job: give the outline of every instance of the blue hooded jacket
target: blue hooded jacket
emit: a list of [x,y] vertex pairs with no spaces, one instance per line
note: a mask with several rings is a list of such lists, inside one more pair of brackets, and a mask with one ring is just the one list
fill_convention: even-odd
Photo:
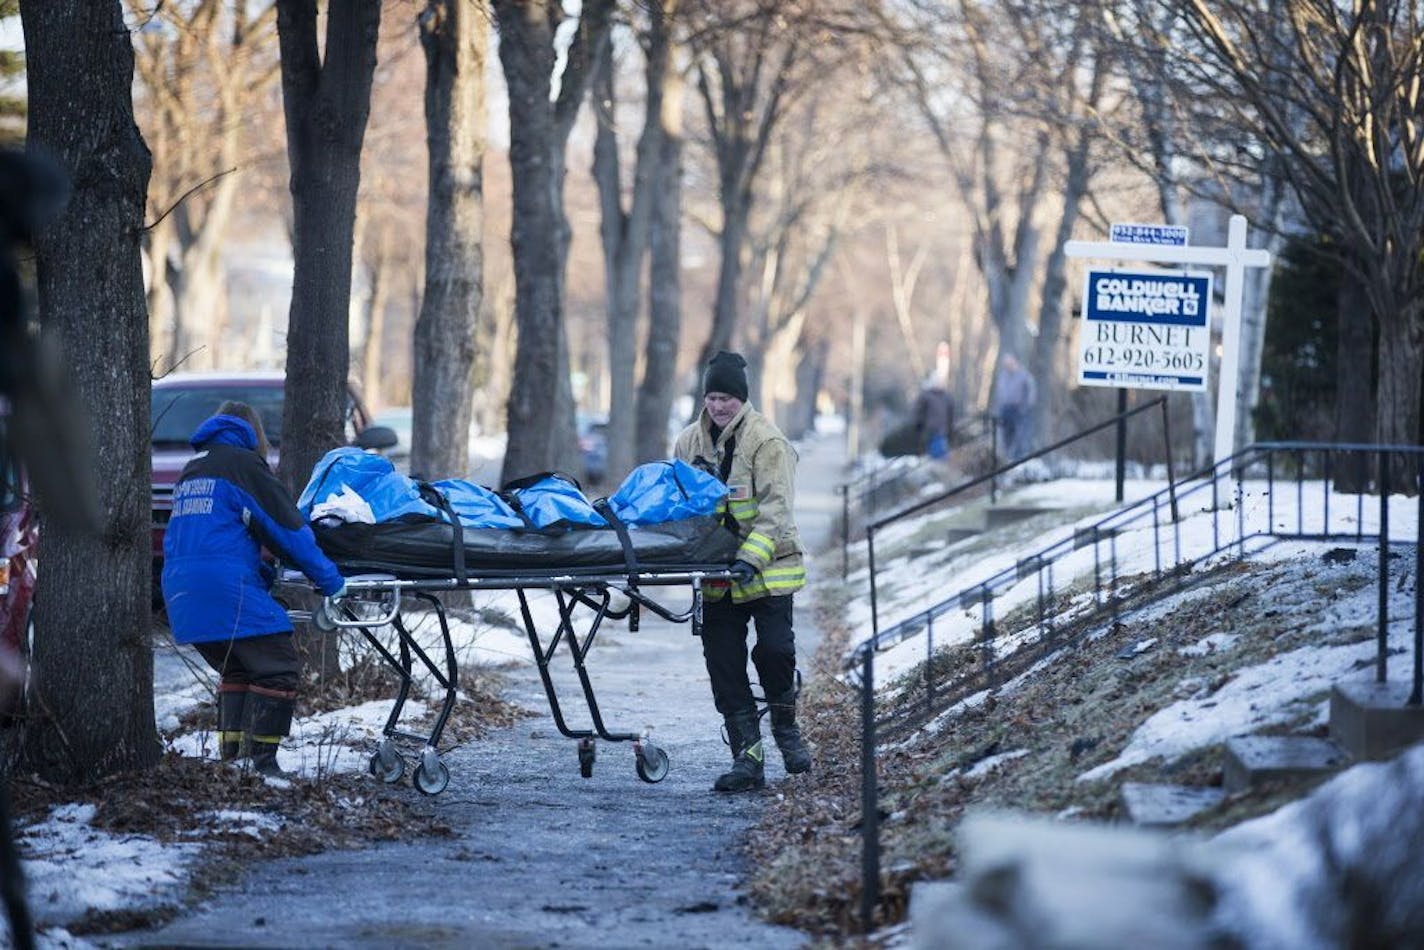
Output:
[[292,631],[292,625],[283,607],[271,596],[262,573],[261,549],[263,545],[306,575],[326,595],[336,594],[345,583],[338,569],[322,552],[287,491],[258,452],[255,430],[243,419],[217,414],[201,424],[189,442],[200,453],[186,465],[175,487],[172,513],[165,535],[162,586],[173,636],[178,643],[208,642]]

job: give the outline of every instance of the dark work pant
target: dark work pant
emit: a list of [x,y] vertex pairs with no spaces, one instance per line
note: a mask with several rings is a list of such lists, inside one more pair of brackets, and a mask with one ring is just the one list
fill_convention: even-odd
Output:
[[209,665],[220,674],[224,685],[253,687],[270,694],[295,694],[299,683],[300,663],[293,636],[290,631],[223,641],[196,643],[195,647]]
[[747,668],[747,641],[749,621],[755,624],[756,644],[750,654],[765,696],[780,696],[794,689],[796,663],[793,626],[793,595],[759,598],[742,604],[733,604],[729,598],[704,603],[702,643],[705,663],[710,676],[716,709],[725,716],[755,709]]

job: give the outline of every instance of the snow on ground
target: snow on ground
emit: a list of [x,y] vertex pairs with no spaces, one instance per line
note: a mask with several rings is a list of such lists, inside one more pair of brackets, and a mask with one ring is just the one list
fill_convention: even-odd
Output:
[[[163,844],[142,835],[114,835],[92,826],[94,807],[73,805],[55,808],[46,820],[18,830],[32,912],[39,922],[69,921],[91,911],[164,907],[181,902],[188,877],[187,866],[199,856],[200,843]],[[283,768],[309,779],[340,772],[364,772],[392,705],[384,699],[295,719],[291,737],[283,744],[278,758]],[[168,642],[155,649],[155,720],[168,748],[183,755],[217,759],[217,737],[210,730],[180,731],[181,717],[212,700],[216,677],[194,650]],[[529,643],[522,629],[451,617],[451,642],[462,669],[532,663]],[[271,827],[272,817],[244,812],[213,813],[207,826],[256,835]],[[497,613],[518,623],[518,603],[512,592],[479,593],[475,605],[480,614]],[[433,613],[407,615],[414,636],[439,658],[439,631]],[[541,631],[552,630],[559,613],[553,594],[531,592],[530,611]],[[53,925],[42,926],[38,946],[50,949],[96,946]],[[401,722],[421,718],[428,704],[413,698],[406,703]],[[344,634],[343,650],[359,648],[359,634]],[[0,914],[0,949],[11,945]],[[418,682],[433,686],[428,675],[417,675]]]
[[[1289,651],[1240,670],[1219,690],[1189,695],[1144,722],[1120,757],[1082,777],[1102,776],[1153,756],[1175,756],[1192,748],[1297,716],[1302,703],[1344,677],[1372,675],[1360,665],[1373,657],[1375,646],[1368,638],[1343,643],[1331,635],[1358,627],[1373,617],[1377,557],[1366,543],[1353,563],[1321,567],[1321,545],[1285,541],[1251,555],[1269,562],[1302,564],[1291,580],[1271,590],[1272,601],[1321,633],[1322,645]],[[20,837],[33,905],[43,920],[71,919],[86,908],[151,906],[175,899],[187,864],[197,855],[197,844],[161,845],[140,836],[112,836],[92,828],[90,809],[60,807],[45,821],[22,830]],[[1032,504],[1074,512],[1070,525],[1028,522],[997,535],[993,546],[925,544],[919,552],[896,554],[879,567],[881,629],[984,581],[1098,520],[1112,502],[1113,482],[1076,479],[1029,485],[1005,494],[1004,504]],[[1241,520],[1373,528],[1379,517],[1378,505],[1306,490],[1296,499],[1268,499],[1260,483],[1247,483],[1241,511],[1207,511],[1200,503],[1184,508],[1181,526],[1165,534],[1151,520],[1123,531],[1115,540],[1119,575],[1152,570],[1155,559],[1176,545],[1188,552],[1213,546]],[[310,776],[365,768],[371,747],[379,737],[390,704],[377,701],[298,720],[280,756],[283,767]],[[212,734],[176,732],[183,713],[211,700],[213,676],[189,651],[169,645],[156,651],[155,718],[173,748],[186,755],[214,755]],[[500,666],[533,660],[513,593],[478,594],[474,620],[451,620],[452,642],[462,665]],[[886,683],[924,658],[925,642],[920,634],[877,656],[877,682]],[[935,619],[935,643],[942,646],[971,636],[979,624],[979,610],[954,608]],[[887,552],[906,545],[946,516],[942,511],[895,526],[876,539]],[[1038,587],[1031,578],[996,592],[995,611],[1000,616],[1034,598]],[[1061,591],[1094,568],[1091,547],[1070,553],[1056,575]],[[1415,501],[1393,499],[1388,512],[1394,536],[1413,541]],[[559,616],[553,595],[536,591],[529,598],[539,630],[552,630]],[[1137,615],[1167,624],[1174,609],[1202,592],[1187,589]],[[1392,617],[1412,616],[1413,585],[1390,584]],[[1207,636],[1189,649],[1222,652],[1239,647],[1229,630]],[[41,935],[41,948],[91,946],[53,927]],[[861,597],[846,609],[853,629],[870,630],[867,598]],[[438,643],[438,627],[429,616],[414,622],[417,639]],[[259,831],[260,815],[221,815],[233,827]],[[1161,483],[1140,480],[1128,483],[1128,500],[1149,496]],[[1279,817],[1251,823],[1285,839],[1288,831],[1264,823],[1288,824],[1288,808]],[[1408,647],[1406,623],[1394,623],[1390,644]],[[1321,585],[1349,591],[1327,604],[1317,595]],[[866,590],[866,572],[850,577],[851,590]],[[1413,569],[1391,561],[1392,575]],[[987,769],[1002,763],[1003,757],[980,764]],[[1263,902],[1244,890],[1240,900]],[[498,614],[508,622],[487,622]]]
[[151,895],[158,904],[177,903],[186,883],[185,866],[199,854],[200,844],[163,845],[142,836],[109,834],[90,825],[97,809],[91,804],[58,806],[45,823],[25,830],[19,841],[26,856],[25,869],[30,901],[35,913],[51,917],[75,917],[89,910],[118,910],[130,906],[135,894]]

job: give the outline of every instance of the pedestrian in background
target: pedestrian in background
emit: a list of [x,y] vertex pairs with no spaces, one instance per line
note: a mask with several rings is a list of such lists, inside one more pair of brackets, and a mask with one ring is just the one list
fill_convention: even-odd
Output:
[[913,418],[921,453],[937,460],[946,460],[949,456],[949,440],[952,429],[954,414],[953,400],[943,381],[935,375],[931,375],[926,381],[915,401],[913,409]]
[[673,449],[676,458],[713,472],[728,488],[728,505],[741,539],[729,585],[710,581],[704,588],[702,646],[716,708],[723,716],[733,759],[732,769],[716,778],[713,790],[727,792],[749,791],[766,785],[759,716],[748,676],[747,625],[755,624],[756,644],[750,654],[768,705],[772,733],[788,773],[802,773],[812,768],[812,758],[801,737],[795,714],[798,692],[793,621],[793,594],[806,584],[800,540],[792,515],[797,456],[782,432],[748,402],[749,389],[743,356],[722,350],[708,362],[703,378],[704,406],[696,421],[681,432]]
[[1033,424],[1033,410],[1037,397],[1036,381],[1011,352],[1002,356],[994,387],[993,415],[997,420],[1001,435],[1000,443],[1008,459],[1019,459],[1031,453],[1034,447]]
[[267,461],[268,445],[258,413],[245,403],[228,401],[199,426],[189,442],[199,454],[185,466],[174,489],[173,507],[164,542],[163,593],[175,642],[192,644],[219,676],[218,717],[220,759],[231,761],[249,756],[254,770],[272,776],[286,775],[276,760],[280,741],[290,733],[301,668],[290,618],[269,592],[276,571],[262,559],[263,546],[302,571],[326,596],[338,596],[346,584],[336,565],[325,556],[286,488],[271,471]]

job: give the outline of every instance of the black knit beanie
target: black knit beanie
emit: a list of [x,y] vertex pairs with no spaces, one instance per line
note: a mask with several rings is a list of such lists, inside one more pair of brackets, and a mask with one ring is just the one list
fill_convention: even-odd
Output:
[[749,389],[745,369],[747,362],[740,354],[726,351],[719,351],[707,364],[703,381],[703,393],[717,392],[733,396],[744,402],[748,399]]

